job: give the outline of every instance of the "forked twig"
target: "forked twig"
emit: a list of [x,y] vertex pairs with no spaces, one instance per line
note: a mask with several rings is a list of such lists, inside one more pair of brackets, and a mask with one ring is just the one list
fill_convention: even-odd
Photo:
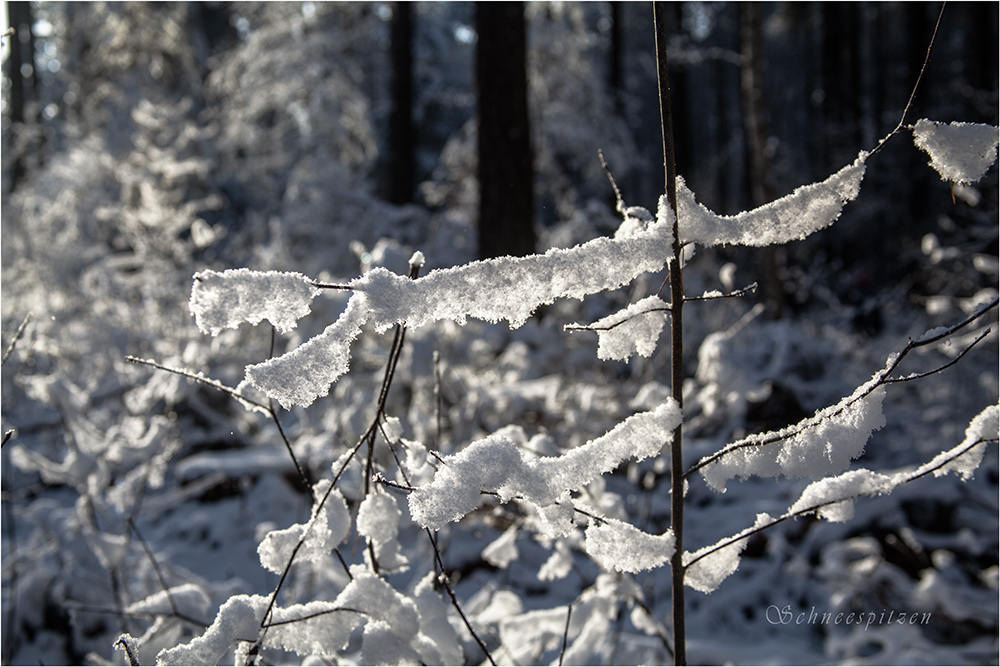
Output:
[[236,390],[219,381],[208,378],[201,374],[184,369],[169,367],[152,360],[138,358],[128,354],[124,359],[132,363],[149,366],[156,369],[176,374],[213,388],[228,394],[247,407],[261,411],[268,415],[276,425],[280,436],[295,466],[301,482],[305,488],[309,488],[311,484],[310,479],[298,461],[291,444],[286,435],[276,411],[270,403],[266,405],[243,395]]
[[921,67],[914,85],[897,125],[887,136],[883,138],[871,152],[869,156],[873,155],[879,151],[885,144],[890,139],[901,131],[904,127],[905,120],[915,99],[917,93],[929,63],[932,51],[947,3],[946,1],[942,3],[927,49],[924,61]]
[[[688,567],[708,556],[746,538],[750,537],[784,521],[806,515],[828,506],[859,498],[864,494],[856,494],[851,496],[823,502],[806,508],[787,513],[764,525],[747,529],[715,545],[710,549],[700,554],[687,563]],[[909,477],[896,484],[893,488],[912,482],[936,471],[959,458],[977,446],[986,443],[998,441],[994,439],[980,438],[932,467],[918,473],[914,471]]]
[[[840,409],[824,416],[825,420],[836,416],[881,386],[892,383],[914,380],[939,372],[953,365],[992,331],[988,328],[973,340],[959,355],[940,367],[918,374],[893,378],[891,376],[906,356],[914,349],[932,344],[954,334],[994,308],[1000,303],[1000,299],[995,299],[962,321],[935,335],[915,340],[911,339],[899,354],[889,360],[884,368],[876,374],[875,379],[867,391],[860,393],[849,401],[845,401],[840,405]],[[731,453],[742,448],[765,446],[791,438],[815,426],[822,421],[814,416],[781,430],[748,436],[728,445],[714,454],[704,458],[683,474],[685,478]]]

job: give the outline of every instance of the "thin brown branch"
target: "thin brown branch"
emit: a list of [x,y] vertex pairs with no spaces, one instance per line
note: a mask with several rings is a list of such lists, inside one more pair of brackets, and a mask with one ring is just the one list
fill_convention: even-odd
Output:
[[437,546],[436,542],[430,529],[424,529],[431,543],[437,566],[441,574],[438,577],[438,581],[445,589],[453,605],[460,617],[462,621],[489,661],[491,665],[497,666],[488,648],[475,630],[462,609],[448,579],[440,551]]
[[727,293],[704,294],[700,296],[692,297],[684,297],[684,301],[700,301],[739,297],[747,294],[751,292],[755,292],[758,286],[757,281],[738,290]]
[[30,313],[25,316],[15,333],[2,358],[1,366],[5,363],[11,355],[17,343],[31,319],[31,315]]
[[[683,409],[683,314],[684,295],[676,187],[677,178],[670,92],[668,76],[669,66],[667,57],[665,7],[665,2],[654,2],[654,29],[661,124],[663,144],[665,189],[667,204],[674,213],[672,255],[667,260],[670,294],[671,357],[670,361],[671,395]],[[681,555],[684,533],[683,511],[684,505],[682,458],[682,425],[678,425],[673,432],[669,448],[671,465],[671,525],[675,538],[676,549],[671,558],[671,612],[674,636],[674,660],[677,665],[686,665],[684,565]]]
[[130,666],[135,667],[141,664],[138,659],[138,657],[134,653],[131,645],[126,637],[131,638],[131,637],[123,633],[113,645],[113,648],[120,649],[125,653]]
[[221,391],[230,395],[240,402],[267,412],[271,409],[268,406],[243,395],[234,389],[222,383],[195,372],[183,369],[166,366],[153,360],[140,358],[129,355],[125,356],[126,361],[137,364],[144,365],[160,370],[176,374]]
[[907,102],[896,126],[887,136],[880,140],[876,147],[871,151],[870,155],[877,153],[885,144],[890,139],[904,129],[905,120],[912,106],[929,63],[932,51],[947,3],[943,2],[936,21],[926,52],[924,60]]
[[189,370],[169,367],[152,360],[138,358],[127,354],[126,361],[150,367],[179,375],[228,394],[244,405],[244,407],[250,406],[266,413],[275,424],[283,443],[291,458],[301,482],[305,488],[310,488],[311,480],[300,464],[284,431],[277,413],[271,404],[271,399],[265,404],[242,395],[236,390],[220,382]]
[[618,327],[636,317],[656,312],[672,312],[671,304],[666,304],[663,306],[650,308],[630,315],[617,322],[607,325],[598,326],[594,324],[589,325],[569,324],[564,326],[564,331],[608,331]]
[[601,164],[609,180],[614,192],[616,200],[616,210],[620,213],[624,214],[626,210],[626,205],[625,205],[620,191],[609,167],[606,161],[602,150],[598,149],[598,153]]
[[573,605],[571,602],[567,607],[567,613],[562,640],[562,644],[558,662],[559,667],[563,665],[566,648],[567,648],[569,631]]
[[955,363],[988,334],[989,330],[978,337],[952,361],[939,368],[913,377],[901,378],[889,378],[894,371],[912,350],[932,344],[952,335],[982,316],[1000,303],[1000,299],[995,299],[960,322],[933,336],[909,341],[899,354],[889,360],[884,368],[873,377],[876,381],[870,384],[867,391],[861,392],[840,403],[838,409],[823,415],[819,413],[786,428],[761,434],[754,434],[730,444],[714,454],[702,459],[684,474],[685,479],[710,464],[739,449],[769,445],[788,439],[816,426],[822,422],[838,415],[879,387],[890,383],[915,379],[939,372]]
[[932,375],[937,374],[950,367],[956,364],[976,345],[987,336],[991,333],[991,328],[988,328],[978,336],[955,357],[938,368],[920,373],[912,373],[907,376],[888,378],[883,383],[887,384],[899,382],[906,382],[923,378]]
[[[859,499],[863,494],[855,494],[855,495],[824,502],[793,512],[786,513],[767,524],[746,529],[715,545],[710,549],[700,554],[687,563],[688,568],[698,561],[735,543],[759,533],[787,520],[813,513],[825,507],[846,501]],[[919,467],[911,472],[910,476],[898,482],[889,492],[899,486],[912,482],[936,471],[962,456],[975,447],[981,444],[998,441],[990,439],[979,439],[932,467],[918,473]]]
[[366,612],[352,608],[342,607],[338,607],[310,614],[300,617],[278,621],[273,621],[261,627],[268,628],[282,625],[286,625],[301,622],[333,613],[344,612],[355,613],[364,616],[371,616]]

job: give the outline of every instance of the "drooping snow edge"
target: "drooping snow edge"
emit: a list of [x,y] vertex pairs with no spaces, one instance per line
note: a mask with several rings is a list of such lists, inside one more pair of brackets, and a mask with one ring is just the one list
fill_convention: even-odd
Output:
[[790,194],[754,209],[731,216],[718,215],[696,201],[693,193],[679,176],[677,183],[678,217],[681,240],[685,243],[696,243],[704,246],[727,245],[762,246],[781,244],[801,239],[830,225],[838,219],[845,204],[857,197],[865,171],[865,161],[870,153],[862,151],[853,163],[844,167],[823,181],[800,187]]

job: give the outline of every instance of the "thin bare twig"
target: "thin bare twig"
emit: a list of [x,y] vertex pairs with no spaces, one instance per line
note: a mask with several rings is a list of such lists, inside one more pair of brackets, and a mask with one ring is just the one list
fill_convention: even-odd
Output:
[[158,562],[141,533],[130,516],[126,520],[127,525],[133,532],[139,541],[148,559],[152,565],[155,573],[170,605],[172,611],[174,615],[180,617],[181,615],[179,608],[167,583],[163,572]]
[[640,312],[634,313],[617,322],[611,324],[599,326],[595,324],[588,325],[572,324],[568,324],[564,326],[564,331],[608,331],[618,327],[624,324],[633,318],[656,312],[671,312],[671,304],[664,304],[664,306],[651,307]]
[[620,213],[624,214],[627,211],[620,191],[609,167],[606,161],[602,150],[598,149],[598,153],[601,164],[610,182],[614,192],[616,200],[616,210]]
[[[784,521],[813,513],[822,508],[842,502],[859,498],[864,494],[856,494],[848,497],[824,502],[793,512],[789,512],[764,525],[747,529],[715,545],[710,549],[700,554],[687,563],[688,568],[704,558],[746,538],[750,537]],[[951,456],[943,460],[934,466],[918,473],[919,467],[911,473],[909,477],[899,482],[893,488],[912,482],[936,471],[962,456],[975,447],[981,444],[998,441],[991,439],[982,438],[970,444]]]
[[176,374],[213,388],[228,394],[240,402],[259,409],[266,412],[270,410],[268,406],[243,395],[234,389],[217,380],[214,380],[203,375],[189,370],[166,366],[150,359],[143,359],[126,354],[125,360],[134,364],[145,365],[160,370]]
[[135,667],[141,664],[138,659],[138,657],[134,654],[132,646],[129,640],[135,641],[130,635],[122,634],[114,644],[113,648],[120,649],[125,653],[130,666]]
[[700,301],[739,297],[747,294],[751,292],[755,292],[758,286],[758,282],[753,282],[753,283],[742,288],[728,293],[709,293],[698,296],[692,297],[685,296],[684,299],[686,302],[691,301]]
[[250,406],[267,414],[274,422],[281,438],[293,462],[301,482],[306,489],[312,485],[310,479],[300,464],[284,431],[276,411],[271,404],[270,397],[266,405],[241,394],[236,390],[220,382],[189,370],[169,367],[152,360],[138,358],[128,354],[125,359],[132,363],[149,366],[156,369],[176,374],[195,381],[228,394],[246,406]]
[[[683,409],[683,313],[684,297],[682,255],[679,230],[676,185],[677,177],[669,82],[666,37],[665,2],[654,2],[653,6],[657,75],[664,161],[665,194],[669,208],[674,212],[672,254],[667,260],[671,307],[670,322],[670,370],[672,399]],[[671,572],[671,612],[674,636],[674,660],[677,665],[686,665],[684,564],[681,556],[684,534],[683,512],[684,514],[682,424],[673,430],[669,448],[671,491],[671,515],[670,524],[674,534],[676,549],[670,560]]]
[[887,136],[883,138],[871,152],[869,156],[878,152],[885,144],[890,139],[904,129],[904,123],[913,103],[929,63],[932,51],[947,3],[943,1],[926,52],[924,61],[921,67],[916,80],[904,109],[896,126]]
[[567,612],[566,619],[562,641],[562,645],[559,657],[558,664],[560,667],[563,665],[565,653],[567,647],[570,624],[573,606],[571,602],[567,607]]
[[960,359],[989,333],[989,329],[979,336],[954,359],[939,368],[917,375],[895,378],[890,377],[906,356],[914,349],[932,344],[952,335],[993,309],[1000,303],[1000,299],[995,299],[960,322],[933,336],[909,341],[900,353],[888,361],[885,367],[874,376],[876,380],[867,390],[840,404],[840,409],[826,415],[821,419],[815,415],[783,429],[766,433],[751,435],[728,445],[714,454],[704,458],[683,474],[685,478],[738,449],[768,445],[785,440],[816,426],[823,421],[836,416],[858,401],[864,398],[879,387],[889,383],[913,380],[942,371],[955,363]]
[[343,607],[339,607],[313,613],[300,617],[267,623],[263,628],[269,628],[277,626],[301,622],[314,618],[339,612],[346,612],[355,613],[364,616],[371,616],[366,612],[351,608]]
[[25,317],[16,331],[14,336],[4,354],[0,363],[0,367],[6,362],[12,353],[17,343],[31,319],[31,315],[29,312]]
[[441,573],[438,577],[438,581],[445,589],[453,605],[464,624],[487,658],[491,665],[497,666],[488,648],[475,630],[462,609],[448,579],[439,549],[430,529],[425,529],[432,545],[436,563],[439,568]]

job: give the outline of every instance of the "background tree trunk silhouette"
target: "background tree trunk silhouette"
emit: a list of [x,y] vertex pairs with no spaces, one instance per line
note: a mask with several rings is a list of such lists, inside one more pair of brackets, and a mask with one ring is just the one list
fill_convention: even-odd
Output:
[[[7,62],[7,76],[10,83],[9,110],[10,133],[23,132],[23,125],[27,119],[28,94],[37,100],[37,81],[34,71],[34,38],[31,28],[33,21],[31,8],[29,2],[6,2],[9,25],[15,30],[15,34],[9,37],[9,54]],[[22,151],[13,162],[11,174],[10,190],[14,190],[25,175],[23,147]]]
[[522,256],[535,252],[536,236],[534,225],[534,179],[527,98],[526,34],[523,2],[481,2],[476,4],[476,25],[478,36],[476,63],[478,103],[478,169],[480,193],[478,254],[480,259],[508,255]]
[[389,177],[388,198],[392,203],[403,204],[412,201],[416,184],[415,138],[412,115],[414,102],[412,73],[413,51],[413,6],[406,2],[395,2],[392,7],[392,17],[390,25],[391,39],[392,80],[391,85],[392,110],[390,114],[388,144],[389,158]]

